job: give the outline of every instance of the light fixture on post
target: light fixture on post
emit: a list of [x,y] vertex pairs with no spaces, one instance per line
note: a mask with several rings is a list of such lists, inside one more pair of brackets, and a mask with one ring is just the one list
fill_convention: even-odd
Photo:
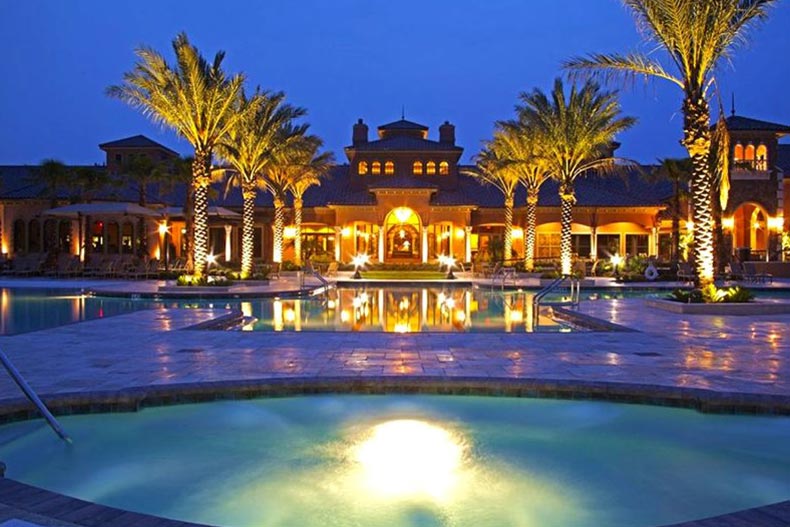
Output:
[[355,279],[361,279],[360,268],[365,266],[369,261],[369,255],[365,253],[366,254],[360,254],[356,255],[352,258],[352,262],[355,268],[355,272],[352,278]]
[[453,268],[455,264],[455,260],[452,256],[448,256],[440,255],[439,258],[440,265],[447,267],[447,273],[445,277],[446,279],[451,280],[456,279],[453,273]]

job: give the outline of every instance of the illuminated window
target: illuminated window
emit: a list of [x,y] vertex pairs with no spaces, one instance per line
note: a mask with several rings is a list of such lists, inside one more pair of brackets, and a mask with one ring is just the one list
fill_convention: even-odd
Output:
[[376,175],[382,174],[381,173],[381,163],[377,161],[374,161],[371,166],[371,174]]
[[390,175],[394,174],[394,163],[391,161],[386,161],[385,164],[385,174]]
[[767,147],[761,143],[756,150],[756,157],[755,168],[758,170],[768,170],[767,159]]
[[733,157],[735,162],[739,162],[743,160],[744,152],[743,146],[739,143],[735,145]]
[[755,157],[755,150],[754,145],[750,144],[746,146],[744,158],[748,161],[754,161]]
[[439,174],[442,175],[448,175],[449,173],[449,166],[448,162],[444,161],[441,161],[439,165]]
[[368,172],[368,166],[367,162],[363,161],[361,161],[358,166],[358,174],[363,175],[367,174]]
[[413,164],[413,174],[416,175],[421,175],[423,172],[423,165],[421,161],[415,161]]
[[431,161],[428,161],[426,165],[426,174],[431,175],[435,174],[436,172],[436,166],[435,162]]

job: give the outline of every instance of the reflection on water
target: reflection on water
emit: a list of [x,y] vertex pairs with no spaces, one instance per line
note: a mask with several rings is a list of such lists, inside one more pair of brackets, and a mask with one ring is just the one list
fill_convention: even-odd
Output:
[[[533,329],[532,292],[518,291],[504,292],[465,288],[351,288],[333,290],[325,297],[282,299],[241,304],[245,316],[255,316],[257,320],[245,326],[243,330],[274,331],[330,330],[345,331],[379,331],[397,333],[487,331],[528,332]],[[540,326],[557,326],[556,322],[545,316],[541,316]]]

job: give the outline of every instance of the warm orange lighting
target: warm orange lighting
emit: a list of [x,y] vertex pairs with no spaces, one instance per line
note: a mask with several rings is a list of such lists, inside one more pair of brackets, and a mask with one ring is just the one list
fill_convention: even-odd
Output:
[[399,207],[394,209],[393,213],[399,222],[400,223],[405,223],[409,220],[413,213],[411,209],[407,207]]
[[455,232],[455,234],[456,238],[460,239],[464,237],[465,236],[465,232],[464,229],[460,228],[457,228]]
[[519,228],[513,228],[511,234],[512,238],[517,239],[521,239],[523,236],[523,229]]
[[780,231],[784,228],[784,218],[780,216],[778,217],[769,217],[767,221],[767,225],[769,229]]
[[283,233],[284,238],[291,239],[295,238],[296,234],[296,228],[292,226],[289,226],[284,228]]
[[163,222],[158,225],[158,233],[163,236],[168,232],[168,226],[166,222]]
[[732,217],[723,217],[721,221],[722,223],[722,228],[729,230],[732,230],[734,227],[734,218]]
[[692,231],[694,228],[694,222],[692,221],[686,221],[685,223],[685,227],[687,231]]
[[351,235],[351,228],[349,227],[345,227],[341,229],[341,234],[343,237],[347,237]]

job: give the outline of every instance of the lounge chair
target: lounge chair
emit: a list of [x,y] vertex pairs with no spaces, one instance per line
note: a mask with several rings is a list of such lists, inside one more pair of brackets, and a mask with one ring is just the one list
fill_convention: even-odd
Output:
[[337,277],[338,269],[338,262],[334,261],[328,264],[327,270],[325,274],[326,277],[330,277],[332,276]]
[[730,262],[726,267],[726,274],[729,279],[736,280],[743,280],[745,277],[743,266],[740,262]]
[[767,281],[772,283],[773,277],[770,273],[764,272],[758,272],[754,263],[752,262],[743,262],[743,276],[744,280],[756,283],[764,283]]

